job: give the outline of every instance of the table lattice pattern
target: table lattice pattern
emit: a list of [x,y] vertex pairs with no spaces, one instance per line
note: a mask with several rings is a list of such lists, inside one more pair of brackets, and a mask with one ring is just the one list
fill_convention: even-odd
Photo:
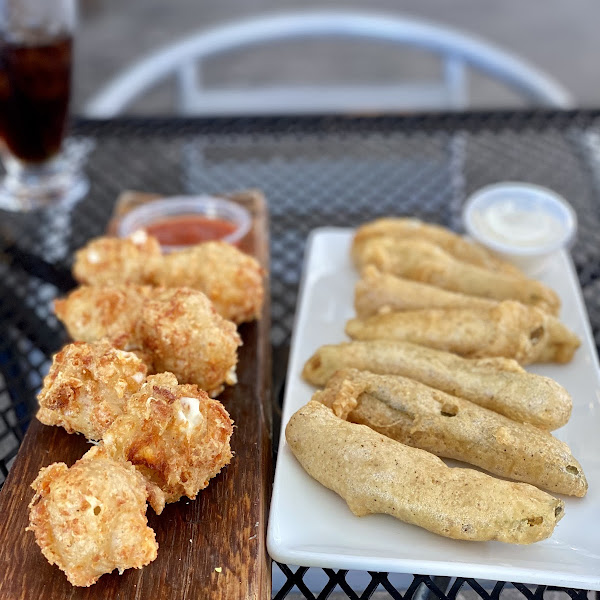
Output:
[[[0,214],[0,485],[6,476],[35,407],[35,398],[52,355],[65,341],[65,333],[51,311],[52,301],[72,286],[68,273],[74,250],[104,231],[118,193],[126,188],[169,194],[225,192],[259,187],[268,198],[271,221],[271,257],[272,339],[276,381],[281,380],[292,326],[306,238],[311,229],[323,225],[352,226],[385,214],[412,215],[460,230],[461,204],[469,193],[486,184],[502,180],[519,180],[548,186],[569,199],[579,215],[579,234],[572,252],[597,344],[600,340],[600,112],[574,112],[490,113],[415,117],[262,119],[77,121],[72,134],[89,138],[96,144],[87,168],[92,183],[89,196],[70,212],[53,211],[27,215]],[[536,599],[557,593],[556,588],[492,583],[484,586],[473,580],[415,577],[405,590],[397,590],[383,573],[370,573],[370,583],[359,593],[346,582],[346,571],[322,570],[322,590],[312,592],[304,582],[307,569],[280,565],[286,582],[273,596],[277,598],[387,598],[417,600],[426,596],[451,600],[464,597]],[[581,600],[592,593],[568,589],[560,594]]]

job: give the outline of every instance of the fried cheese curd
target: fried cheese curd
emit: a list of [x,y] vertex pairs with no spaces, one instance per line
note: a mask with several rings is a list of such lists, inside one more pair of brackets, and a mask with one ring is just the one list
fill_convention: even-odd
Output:
[[38,420],[47,425],[61,426],[69,433],[79,432],[91,440],[99,440],[110,425],[125,409],[127,398],[139,389],[147,375],[147,367],[135,354],[114,348],[106,339],[91,343],[77,342],[67,345],[53,357],[53,361],[38,397],[40,407],[37,413]]
[[93,584],[104,574],[118,569],[120,573],[129,568],[141,568],[156,559],[158,546],[154,531],[147,525],[146,500],[151,494],[150,485],[131,464],[106,457],[89,458],[87,454],[70,468],[63,463],[55,463],[42,469],[32,484],[35,494],[30,504],[30,522],[27,530],[34,532],[37,543],[50,564],[55,564],[63,571],[72,585],[87,587]]
[[112,287],[103,287],[82,286],[72,291],[66,298],[55,300],[54,305],[55,314],[64,324],[71,338],[76,341],[92,342],[104,338],[110,341],[112,345],[121,349],[136,351],[141,349],[138,332],[138,323],[142,307],[152,288],[144,286],[124,285]]
[[236,381],[237,348],[242,343],[234,323],[223,318],[218,314],[209,299],[200,291],[184,288],[153,290],[153,297],[144,303],[139,329],[142,345],[151,355],[155,372],[173,372],[180,382],[197,384],[211,396],[219,394],[224,388],[223,384],[234,385]]
[[194,246],[187,249],[165,255],[159,267],[153,273],[152,284],[169,287],[185,286],[200,290],[212,301],[218,313],[224,317],[233,321],[237,324],[259,318],[264,300],[264,288],[263,284],[264,272],[257,260],[232,245],[219,241],[213,241]]
[[78,282],[91,285],[142,284],[149,282],[153,271],[162,256],[159,242],[153,237],[147,235],[144,231],[140,230],[126,238],[102,237],[90,241],[86,246],[76,252],[73,268],[73,275]]
[[141,229],[128,238],[101,237],[91,241],[76,253],[73,269],[74,276],[80,283],[96,286],[133,284],[169,287],[187,287],[201,291],[207,295],[220,315],[238,324],[260,318],[264,299],[264,270],[255,258],[241,251],[233,245],[219,241],[207,242],[165,255],[161,254],[159,242]]
[[[164,494],[167,502],[175,502],[183,496],[194,498],[231,460],[230,438],[233,430],[233,423],[222,404],[212,399],[195,385],[178,385],[176,377],[169,372],[147,377],[140,391],[129,398],[127,412],[120,416],[106,432],[102,443],[95,449],[99,454],[131,462],[148,481],[158,486]],[[151,503],[158,514],[162,507],[156,507]]]
[[116,347],[135,352],[148,366],[151,372],[171,371],[182,382],[196,384],[211,395],[216,395],[222,391],[225,383],[231,385],[236,383],[237,348],[242,343],[235,324],[219,315],[208,298],[201,291],[184,288],[157,288],[130,285],[113,288],[84,286],[75,290],[66,299],[55,301],[55,312],[74,340],[91,341],[106,337]]

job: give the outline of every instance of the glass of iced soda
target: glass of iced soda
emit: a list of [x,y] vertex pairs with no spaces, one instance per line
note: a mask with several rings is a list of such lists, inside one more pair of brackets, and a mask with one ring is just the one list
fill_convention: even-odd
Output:
[[21,211],[54,206],[68,206],[82,197],[88,191],[88,183],[80,168],[82,161],[73,150],[67,151],[63,144],[71,90],[73,39],[76,22],[76,0],[0,0],[0,154],[6,173],[0,183],[0,209]]

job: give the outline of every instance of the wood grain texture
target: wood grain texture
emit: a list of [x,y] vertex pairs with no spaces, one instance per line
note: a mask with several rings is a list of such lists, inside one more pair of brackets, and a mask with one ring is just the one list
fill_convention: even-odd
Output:
[[[33,495],[30,485],[41,467],[56,462],[74,463],[90,447],[83,436],[67,434],[62,428],[48,427],[33,419],[18,455],[0,494],[0,599],[152,599],[267,599],[271,597],[270,561],[266,549],[266,528],[272,478],[271,370],[269,304],[267,291],[262,320],[239,327],[243,342],[239,355],[238,372],[239,384],[226,390],[219,398],[236,423],[232,440],[233,460],[194,501],[185,498],[167,507],[159,517],[148,507],[148,523],[155,531],[159,545],[158,558],[142,570],[127,570],[120,576],[115,572],[103,576],[90,588],[73,588],[58,568],[48,563],[35,543],[33,532],[24,532],[28,522],[28,505]],[[253,215],[253,228],[240,244],[242,249],[256,256],[268,268],[268,225],[266,205],[259,192],[245,192],[232,197],[249,208]]]

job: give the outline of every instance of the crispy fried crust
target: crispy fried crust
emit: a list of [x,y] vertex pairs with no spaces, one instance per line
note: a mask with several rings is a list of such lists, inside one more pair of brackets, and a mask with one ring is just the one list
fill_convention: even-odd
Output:
[[370,264],[376,266],[379,270],[417,281],[434,285],[450,291],[499,300],[511,299],[536,306],[556,315],[560,307],[560,300],[555,292],[540,282],[519,276],[493,271],[458,260],[437,246],[421,239],[404,239],[383,236],[369,238],[355,250],[353,257],[359,270]]
[[263,281],[265,274],[257,260],[229,244],[217,241],[204,243],[178,252],[173,252],[165,256],[153,275],[152,283],[159,286],[170,287],[184,286],[200,290],[212,301],[218,313],[237,324],[260,318],[264,297]]
[[438,225],[425,223],[415,218],[381,218],[363,225],[357,229],[353,240],[352,255],[360,256],[361,247],[366,241],[376,237],[390,237],[400,239],[418,239],[425,240],[441,248],[454,257],[461,261],[491,270],[518,276],[523,276],[522,272],[511,264],[501,259],[481,245],[469,241],[447,229]]
[[414,310],[426,308],[458,308],[489,309],[496,305],[498,301],[445,290],[441,288],[396,276],[390,273],[384,273],[380,271],[373,265],[368,265],[362,270],[361,279],[356,283],[354,304],[357,316],[362,319],[378,314],[404,310]]
[[221,392],[225,384],[232,385],[236,383],[237,348],[241,345],[241,339],[234,323],[225,319],[218,314],[206,296],[199,291],[183,288],[163,289],[157,288],[154,297],[146,302],[143,307],[139,327],[142,347],[150,352],[155,372],[169,371],[175,374],[179,381],[196,384],[213,396]]
[[55,311],[73,339],[91,342],[105,337],[116,347],[135,352],[147,364],[150,372],[171,371],[184,383],[195,383],[213,395],[218,394],[226,384],[234,384],[236,380],[237,349],[241,342],[234,323],[221,317],[203,293],[197,290],[182,288],[169,289],[130,285],[113,288],[84,286],[77,289],[66,298],[55,302]]
[[[98,452],[120,460],[130,461],[146,479],[159,487],[163,492],[167,502],[175,502],[183,496],[193,498],[231,461],[230,439],[233,428],[233,422],[220,402],[210,399],[207,394],[193,385],[178,385],[176,377],[169,372],[149,377],[140,390],[129,399],[128,412],[118,418],[107,431]],[[153,507],[160,513],[161,507]]]
[[567,445],[555,438],[549,433],[531,425],[519,423],[470,402],[434,389],[410,379],[398,376],[378,375],[354,369],[346,369],[337,372],[324,390],[314,394],[313,398],[331,408],[338,417],[367,426],[399,442],[422,449],[442,457],[457,459],[482,468],[493,474],[532,484],[552,492],[581,497],[586,494],[588,485],[582,469]]
[[139,389],[146,377],[147,367],[135,354],[116,349],[106,340],[91,343],[77,342],[67,345],[53,357],[53,362],[38,397],[40,407],[36,417],[46,425],[62,426],[70,433],[78,432],[93,440],[99,440],[117,416],[123,413],[128,397]]
[[75,289],[65,298],[54,301],[54,309],[57,316],[65,325],[72,340],[90,342],[106,338],[116,347],[128,350],[137,350],[141,348],[137,328],[142,307],[152,288],[144,286],[125,285],[116,287],[84,286]]
[[[498,301],[449,291],[429,285],[394,276],[388,273],[382,273],[375,266],[367,265],[355,287],[355,308],[359,319],[365,319],[375,315],[407,310],[463,308],[478,311],[490,310],[498,306]],[[551,361],[568,362],[572,357],[573,353],[580,343],[579,339],[570,332],[555,316],[545,313],[544,322],[548,332],[547,343],[540,348],[539,362]],[[520,312],[526,312],[531,309],[524,308]],[[534,309],[530,314],[535,314]]]
[[260,318],[264,299],[264,284],[265,272],[256,259],[232,245],[221,241],[204,243],[162,256],[158,241],[141,230],[126,239],[103,237],[93,240],[76,253],[73,274],[80,283],[96,286],[119,286],[125,284],[145,284],[170,288],[187,287],[201,291],[209,297],[220,315],[238,324]]
[[156,559],[158,546],[153,530],[147,526],[146,511],[146,500],[149,494],[145,480],[130,464],[116,461],[105,457],[91,459],[85,456],[69,469],[64,463],[55,463],[42,469],[32,485],[35,494],[30,504],[30,523],[27,530],[34,532],[37,542],[48,561],[63,570],[72,585],[86,587],[95,583],[102,574],[111,572],[115,569],[141,568]]
[[90,241],[87,245],[75,253],[73,272],[75,279],[82,284],[100,286],[130,284],[146,284],[150,282],[154,271],[158,266],[161,260],[161,249],[157,240],[141,230],[126,239],[107,237],[100,237]]
[[467,358],[500,357],[513,358],[524,365],[536,362],[569,362],[581,341],[555,318],[550,325],[550,315],[538,308],[513,301],[503,301],[490,308],[482,309],[454,308],[416,310],[379,314],[363,319],[350,319],[346,326],[346,333],[356,340],[393,339],[406,341],[458,354]]
[[485,359],[465,359],[453,354],[399,341],[376,340],[321,346],[305,364],[302,375],[309,382],[315,385],[324,385],[337,370],[351,367],[376,373],[402,375],[453,395],[461,397],[520,422],[527,422],[544,429],[551,430],[556,429],[567,423],[572,409],[572,399],[566,390],[550,378],[526,372],[514,360],[501,358]]
[[495,540],[517,544],[528,544],[548,538],[565,510],[563,502],[528,484],[504,481],[470,469],[449,468],[437,457],[425,451],[403,445],[364,426],[347,422],[335,416],[331,410],[317,402],[311,401],[291,417],[286,429],[286,439],[293,453],[309,475],[341,496],[355,515],[362,516],[373,513],[383,513],[450,538],[475,541]]

